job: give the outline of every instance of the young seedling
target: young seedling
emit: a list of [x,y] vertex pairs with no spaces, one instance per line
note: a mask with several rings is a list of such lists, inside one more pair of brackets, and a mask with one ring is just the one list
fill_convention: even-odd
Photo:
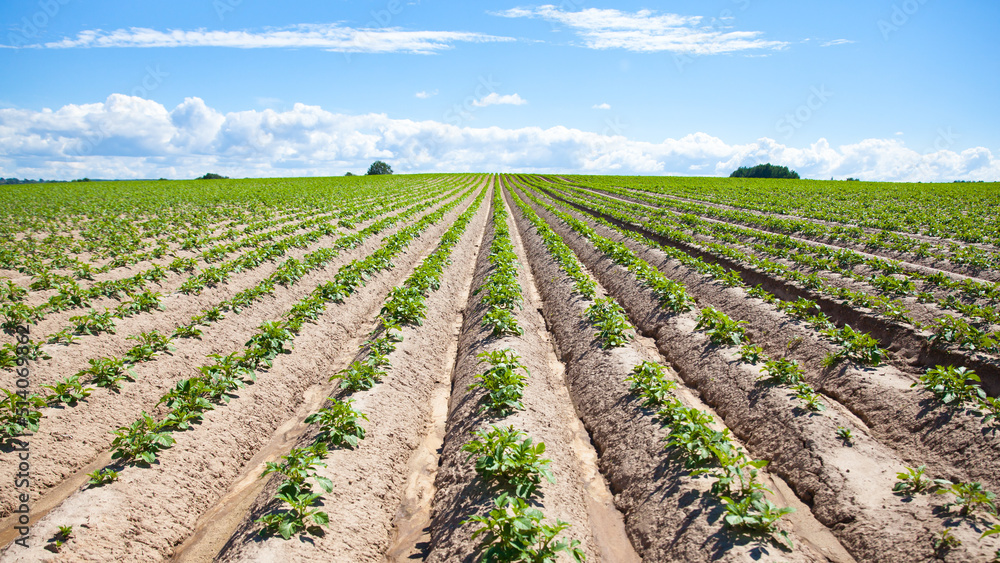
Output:
[[598,299],[587,308],[585,313],[588,319],[598,330],[597,337],[605,348],[614,348],[626,345],[634,335],[624,309],[611,297]]
[[944,528],[932,538],[932,545],[937,558],[943,558],[951,550],[960,546],[961,542],[952,532],[951,528]]
[[119,476],[119,472],[108,468],[103,468],[103,469],[86,474],[89,478],[87,483],[88,487],[99,487],[115,481]]
[[801,408],[810,412],[821,412],[827,408],[821,401],[821,397],[812,386],[804,382],[800,382],[792,386],[792,390],[797,398],[802,402]]
[[931,492],[937,488],[943,486],[949,486],[952,484],[945,480],[935,480],[925,477],[926,466],[922,465],[915,468],[905,467],[906,472],[897,472],[897,478],[898,482],[894,485],[893,491],[908,496],[916,494]]
[[64,403],[70,406],[75,406],[77,402],[84,399],[90,395],[93,390],[92,388],[84,388],[79,379],[79,375],[74,375],[56,383],[55,385],[43,385],[42,388],[51,390],[53,392],[45,397],[45,401],[50,405],[56,405]]
[[739,353],[741,362],[755,365],[764,359],[768,359],[767,358],[762,347],[763,346],[747,344],[741,348]]
[[716,345],[733,346],[739,346],[748,340],[745,329],[746,321],[734,321],[723,313],[711,307],[704,307],[697,319],[696,331],[705,329],[705,334],[709,336],[711,342]]
[[328,525],[329,517],[327,513],[318,509],[311,508],[322,495],[311,492],[308,488],[291,481],[285,481],[279,488],[275,497],[289,505],[292,509],[279,513],[266,514],[256,521],[265,525],[259,535],[268,535],[279,534],[286,540],[299,533],[304,531],[317,536],[324,534],[320,526]]
[[519,498],[529,498],[535,493],[543,478],[554,483],[554,478],[548,467],[550,460],[541,458],[545,450],[545,443],[532,444],[532,439],[512,426],[504,428],[493,425],[489,431],[480,430],[473,433],[476,438],[466,443],[461,449],[469,454],[467,462],[476,456],[475,468],[478,473],[493,486],[509,488]]
[[933,393],[942,403],[961,409],[970,403],[974,404],[984,401],[988,396],[979,384],[981,378],[972,371],[964,367],[950,366],[938,366],[928,369],[926,373],[919,377],[919,382],[912,383],[911,388],[921,385],[927,390]]
[[985,510],[996,515],[997,509],[995,502],[996,495],[990,491],[984,490],[980,482],[952,483],[940,479],[937,484],[941,487],[935,493],[940,494],[951,494],[955,495],[955,500],[944,505],[946,509],[958,507],[962,516],[969,516],[979,510]]
[[793,547],[790,537],[786,531],[778,531],[776,522],[785,515],[796,511],[791,507],[778,507],[769,500],[765,499],[763,491],[756,491],[738,500],[729,496],[720,496],[726,510],[725,522],[731,528],[760,536],[769,536],[777,543],[783,544],[789,548]]
[[555,539],[557,535],[569,527],[568,523],[558,520],[555,525],[543,523],[543,514],[538,510],[530,507],[526,500],[503,493],[494,501],[495,507],[485,516],[473,516],[462,522],[462,525],[474,522],[483,525],[471,534],[474,540],[482,536],[476,550],[480,552],[481,561],[494,562],[543,562],[556,561],[560,553],[564,553],[578,563],[585,561],[585,555],[578,540]]
[[308,424],[318,424],[321,430],[316,439],[334,447],[343,447],[354,448],[365,436],[365,429],[359,424],[359,420],[368,420],[366,415],[357,411],[352,408],[353,399],[347,399],[343,401],[330,397],[332,404],[309,416],[304,420]]
[[489,366],[483,374],[476,376],[476,383],[469,385],[468,390],[483,389],[486,393],[481,400],[483,404],[479,410],[489,409],[499,416],[504,416],[514,411],[524,409],[521,399],[529,374],[526,366],[520,361],[520,357],[511,349],[506,349],[483,352],[477,355],[480,364],[487,363]]
[[841,440],[845,445],[849,446],[853,444],[852,439],[852,431],[847,428],[842,426],[838,426],[836,432],[837,438]]

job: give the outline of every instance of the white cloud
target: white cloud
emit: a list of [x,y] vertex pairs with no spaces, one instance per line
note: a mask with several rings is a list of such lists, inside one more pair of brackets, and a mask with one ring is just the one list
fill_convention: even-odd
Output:
[[346,170],[363,170],[375,159],[387,160],[397,172],[469,171],[554,172],[645,174],[690,174],[727,175],[738,167],[766,162],[790,166],[806,178],[857,177],[864,180],[935,181],[1000,179],[1000,159],[983,146],[960,150],[913,150],[898,139],[871,139],[833,147],[823,138],[804,148],[786,146],[766,137],[747,144],[731,144],[702,132],[656,142],[635,141],[620,135],[604,135],[564,127],[507,129],[462,127],[437,121],[394,120],[383,114],[347,115],[328,112],[319,107],[297,104],[284,112],[271,109],[221,113],[192,96],[171,110],[154,101],[115,93],[102,103],[67,105],[54,110],[0,109],[0,176],[58,179],[91,178],[192,178],[210,171],[234,177],[340,175]]
[[476,107],[486,107],[492,105],[523,105],[527,104],[527,101],[520,97],[517,93],[506,95],[500,95],[496,92],[492,92],[484,97],[473,101],[472,105]]
[[637,12],[624,12],[614,9],[589,8],[576,12],[566,12],[553,5],[546,5],[536,8],[515,8],[493,14],[499,16],[513,18],[540,18],[565,25],[575,30],[585,46],[592,49],[622,49],[638,52],[660,52],[665,51],[690,54],[717,54],[762,49],[782,49],[788,46],[786,42],[761,39],[760,31],[729,31],[730,27],[704,23],[702,16],[683,16],[675,14],[660,14],[651,10],[641,10]]
[[59,41],[24,46],[28,48],[99,48],[197,47],[260,48],[316,48],[330,51],[354,53],[396,53],[429,54],[452,48],[455,42],[472,42],[477,43],[515,40],[511,38],[469,32],[437,31],[407,31],[397,28],[354,28],[331,24],[301,24],[282,28],[272,28],[260,31],[178,30],[163,31],[137,27],[107,31],[98,29],[81,31],[75,38],[65,38]]
[[592,106],[592,109],[596,109],[607,110],[611,109],[611,106],[607,103],[599,103],[601,104],[596,104]]
[[436,88],[433,92],[424,91],[416,92],[415,96],[419,99],[427,99],[438,94],[438,90]]
[[855,41],[846,39],[837,39],[828,41],[821,44],[821,47],[827,47],[846,44],[850,44],[855,43]]
[[901,131],[899,131],[894,134],[897,136],[902,136],[904,133]]

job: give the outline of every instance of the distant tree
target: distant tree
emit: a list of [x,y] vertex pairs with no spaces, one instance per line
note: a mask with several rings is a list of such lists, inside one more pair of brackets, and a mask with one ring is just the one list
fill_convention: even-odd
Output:
[[789,170],[786,166],[776,166],[769,163],[751,167],[740,167],[729,176],[735,178],[769,178],[792,179],[800,179],[800,176],[794,171]]
[[349,171],[344,174],[345,177],[354,176],[356,176],[351,172]]
[[368,170],[367,175],[378,175],[393,174],[392,170],[390,166],[382,161],[378,160],[372,164]]
[[207,173],[203,176],[195,179],[201,180],[218,179],[228,179],[228,177],[224,176],[214,173]]
[[848,177],[846,181],[861,181],[858,178],[850,177]]

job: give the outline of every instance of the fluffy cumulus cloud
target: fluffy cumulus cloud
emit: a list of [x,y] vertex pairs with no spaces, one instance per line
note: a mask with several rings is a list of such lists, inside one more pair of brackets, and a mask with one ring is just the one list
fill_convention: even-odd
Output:
[[587,8],[576,12],[566,11],[550,4],[535,8],[515,8],[493,14],[510,18],[538,18],[563,25],[575,31],[585,47],[593,49],[621,49],[638,52],[668,52],[701,55],[761,50],[774,50],[786,48],[787,42],[764,39],[760,31],[734,31],[727,24],[728,18],[713,19],[707,22],[700,16],[684,16],[647,10],[628,12],[612,9]]
[[331,113],[319,107],[297,104],[285,112],[269,109],[222,113],[191,97],[169,110],[155,101],[115,93],[102,103],[70,105],[54,110],[0,109],[0,176],[55,179],[92,178],[191,178],[211,171],[235,177],[335,175],[363,171],[375,159],[389,161],[396,172],[483,171],[706,175],[727,175],[736,167],[768,162],[790,166],[805,177],[909,181],[1000,180],[1000,160],[985,148],[920,152],[907,147],[900,138],[864,140],[850,145],[832,146],[823,138],[804,148],[786,146],[766,137],[747,144],[733,144],[701,132],[651,143],[564,127],[507,129],[498,127],[473,128],[435,121],[392,119],[383,114],[350,115]]

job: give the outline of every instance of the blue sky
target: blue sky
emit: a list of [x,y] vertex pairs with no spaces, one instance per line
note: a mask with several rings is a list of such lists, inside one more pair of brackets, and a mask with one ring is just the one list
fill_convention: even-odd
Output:
[[1000,20],[1000,3],[927,0],[844,0],[833,2],[738,0],[602,3],[591,0],[565,0],[557,4],[519,2],[347,1],[178,0],[166,2],[56,0],[6,0],[0,7],[0,70],[7,79],[0,91],[0,176],[59,178],[92,177],[190,177],[210,170],[235,176],[330,175],[363,171],[374,158],[386,159],[399,172],[471,170],[704,175],[727,175],[736,166],[768,161],[789,165],[812,178],[848,177],[883,180],[1000,179],[1000,68],[994,24]]

